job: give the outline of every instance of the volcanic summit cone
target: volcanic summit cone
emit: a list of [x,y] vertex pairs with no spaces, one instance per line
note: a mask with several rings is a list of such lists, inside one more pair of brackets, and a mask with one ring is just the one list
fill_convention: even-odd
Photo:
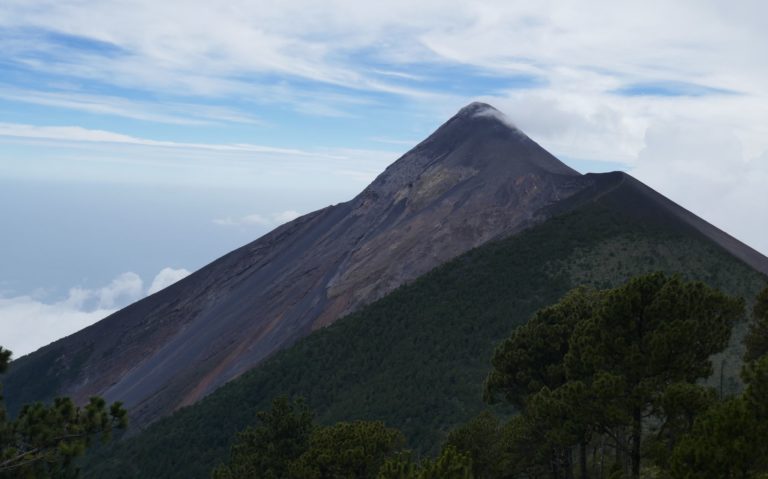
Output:
[[67,394],[81,401],[94,394],[125,402],[134,424],[143,425],[199,399],[304,336],[381,297],[439,265],[479,245],[511,235],[548,218],[566,198],[600,189],[603,184],[629,181],[638,197],[651,199],[763,272],[768,271],[765,258],[624,174],[582,175],[565,165],[525,135],[495,108],[478,102],[466,106],[421,143],[397,160],[352,200],[307,214],[228,254],[173,285],[122,310],[97,323],[15,362],[6,384],[8,395],[20,403]]

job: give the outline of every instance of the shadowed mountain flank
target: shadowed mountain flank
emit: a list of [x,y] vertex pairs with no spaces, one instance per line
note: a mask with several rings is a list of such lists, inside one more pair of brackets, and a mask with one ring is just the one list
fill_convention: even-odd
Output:
[[[226,460],[234,433],[254,424],[257,412],[268,409],[272,400],[281,396],[304,397],[321,425],[340,421],[377,420],[402,431],[416,454],[436,453],[449,432],[489,407],[481,397],[495,347],[541,308],[557,302],[570,288],[585,285],[601,289],[618,287],[634,276],[660,271],[702,281],[735,297],[754,298],[768,279],[732,255],[700,230],[704,223],[624,173],[586,174],[592,185],[546,209],[549,219],[517,234],[481,246],[443,264],[376,301],[285,348],[200,401],[158,421],[135,436],[113,444],[87,459],[83,477],[150,478],[208,477],[213,466]],[[728,348],[713,358],[713,373],[708,383],[725,395],[738,393],[747,321],[736,323]],[[498,414],[512,412],[502,406]]]
[[462,109],[434,133],[394,163],[353,200],[309,213],[222,257],[179,282],[116,313],[94,325],[16,361],[4,384],[13,409],[24,402],[65,394],[82,401],[95,394],[126,402],[134,424],[144,425],[184,405],[191,404],[298,339],[379,298],[441,264],[475,247],[516,233],[547,219],[552,206],[594,184],[594,177],[581,175],[560,162],[510,123],[496,108],[475,102]]
[[[83,330],[15,361],[3,384],[11,412],[24,403],[66,394],[84,402],[91,394],[125,402],[133,424],[141,427],[186,405],[190,405],[300,339],[373,302],[470,250],[517,234],[573,211],[587,211],[592,204],[611,209],[613,217],[664,225],[683,234],[707,240],[755,270],[768,274],[768,259],[624,173],[579,174],[545,151],[490,105],[475,102],[462,109],[424,141],[398,159],[352,200],[307,214],[226,255],[166,289],[140,301]],[[568,240],[574,226],[546,229]],[[565,260],[559,267],[566,271],[575,266]],[[605,268],[611,262],[601,259],[595,268]],[[596,228],[614,224],[596,222]]]

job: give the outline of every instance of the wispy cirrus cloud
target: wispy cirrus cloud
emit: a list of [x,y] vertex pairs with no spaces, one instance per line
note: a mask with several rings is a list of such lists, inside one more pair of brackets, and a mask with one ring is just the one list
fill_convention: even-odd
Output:
[[[766,171],[764,152],[768,150],[768,128],[764,113],[768,107],[768,65],[755,45],[768,44],[768,34],[762,21],[768,14],[764,3],[749,1],[735,3],[655,0],[630,5],[594,0],[586,6],[552,2],[410,2],[398,0],[377,7],[350,0],[336,0],[319,4],[301,1],[264,6],[241,0],[213,6],[200,0],[179,4],[144,0],[108,0],[84,7],[81,3],[10,0],[0,5],[6,84],[4,100],[151,122],[166,122],[194,128],[197,121],[244,122],[267,117],[270,122],[285,115],[282,105],[298,116],[337,119],[336,127],[323,130],[321,120],[292,125],[293,139],[320,143],[333,134],[362,135],[374,143],[391,138],[418,138],[470,99],[484,99],[497,105],[525,131],[561,157],[623,164],[652,178],[660,172],[645,153],[654,130],[670,124],[700,125],[688,134],[703,135],[705,131],[721,131],[738,141],[740,160],[749,163],[757,174]],[[109,137],[117,143],[199,151],[262,153],[247,141],[214,142],[137,140],[141,135],[125,134],[128,138]],[[284,172],[310,172],[315,167],[302,152],[281,164]],[[379,132],[385,123],[375,121],[370,112],[390,114],[387,120],[405,125],[396,131]],[[82,131],[48,131],[61,142],[67,134],[85,136]],[[347,168],[335,163],[333,170],[355,173],[369,168]],[[673,191],[689,191],[682,182],[668,193],[685,204]]]
[[93,114],[114,116],[155,123],[164,123],[178,125],[208,125],[214,123],[241,123],[261,125],[264,121],[246,112],[231,107],[190,103],[145,101],[112,95],[99,95],[59,89],[43,91],[5,86],[0,85],[0,99],[23,103],[74,110]]
[[747,1],[725,8],[717,2],[647,2],[635,5],[618,5],[602,0],[591,1],[590,8],[559,3],[487,2],[476,4],[461,2],[409,2],[396,0],[381,8],[346,0],[323,3],[297,2],[266,7],[242,0],[214,6],[202,1],[185,2],[183,11],[173,2],[107,0],[85,7],[75,2],[35,2],[8,0],[0,10],[0,25],[7,27],[3,42],[9,44],[7,61],[38,70],[141,89],[186,91],[206,95],[247,91],[257,85],[296,83],[298,91],[308,87],[299,81],[311,81],[353,90],[437,98],[442,91],[429,81],[431,68],[455,65],[454,82],[443,84],[443,91],[472,76],[471,68],[481,77],[493,73],[509,78],[526,74],[546,80],[561,69],[598,72],[619,82],[658,81],[702,82],[715,88],[736,89],[765,68],[753,63],[747,48],[766,37],[758,22],[761,4]]
[[407,146],[411,147],[419,143],[417,140],[405,140],[390,138],[375,137],[371,137],[370,140],[378,143],[389,144],[394,145]]
[[76,142],[115,143],[140,146],[168,148],[233,152],[265,153],[298,156],[308,156],[328,158],[334,158],[334,156],[302,150],[250,144],[228,144],[194,143],[155,140],[127,135],[110,131],[89,129],[77,126],[42,126],[23,124],[0,123],[0,137],[29,138],[33,139]]
[[[287,103],[302,115],[344,118],[359,116],[361,109],[384,108],[394,97],[407,104],[417,103],[436,117],[444,117],[472,97],[511,101],[520,96],[545,96],[580,122],[595,123],[600,112],[588,103],[609,105],[603,112],[626,118],[620,132],[620,149],[638,155],[644,131],[636,126],[675,115],[686,116],[680,104],[664,102],[669,97],[688,96],[704,101],[727,92],[739,92],[756,105],[764,105],[768,96],[763,80],[768,69],[752,46],[768,42],[767,34],[756,20],[766,13],[760,3],[744,2],[724,8],[719,2],[646,2],[635,5],[618,5],[602,0],[593,0],[588,9],[559,3],[485,2],[481,5],[462,2],[388,2],[386,8],[363,7],[349,0],[337,0],[321,6],[308,1],[264,7],[242,0],[214,7],[203,1],[185,2],[183,13],[171,2],[109,0],[85,8],[73,2],[50,3],[39,9],[40,2],[10,0],[0,7],[0,24],[8,27],[4,42],[9,44],[6,65],[19,65],[89,89],[113,87],[163,96],[195,96],[238,103],[221,114],[167,112],[168,99],[158,102],[154,115],[166,120],[190,121],[207,121],[205,116],[247,120],[254,108]],[[39,95],[27,95],[29,101],[55,102],[58,106],[135,114],[130,108],[110,103],[109,108],[85,98],[73,102]],[[755,133],[744,135],[750,151],[763,151],[768,143]],[[741,128],[755,123],[758,107],[746,112]],[[534,111],[508,112],[518,124]],[[606,158],[615,147],[612,140],[596,156]],[[640,109],[622,97],[643,100]],[[560,143],[578,146],[565,138],[555,138]],[[115,17],[114,11],[131,12]],[[174,18],[173,26],[164,19]]]
[[618,95],[634,96],[645,96],[674,97],[683,96],[696,97],[716,95],[730,95],[737,94],[737,92],[721,88],[716,88],[695,83],[681,82],[642,82],[625,85],[613,91]]
[[311,149],[285,148],[247,143],[201,143],[158,140],[110,131],[71,126],[44,126],[0,122],[0,143],[6,147],[0,152],[0,177],[12,178],[45,179],[151,184],[181,184],[207,187],[247,186],[272,188],[279,184],[291,183],[311,188],[334,181],[351,171],[356,173],[362,187],[400,154],[389,150],[338,148],[317,148]]

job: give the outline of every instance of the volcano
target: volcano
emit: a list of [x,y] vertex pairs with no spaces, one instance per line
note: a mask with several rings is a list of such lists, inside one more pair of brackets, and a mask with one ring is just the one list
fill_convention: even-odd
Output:
[[621,187],[623,207],[640,215],[661,215],[704,236],[757,271],[768,274],[768,259],[624,173],[582,175],[564,164],[520,131],[499,110],[481,102],[466,106],[422,142],[397,160],[352,200],[307,214],[224,256],[168,288],[127,307],[85,329],[15,361],[5,383],[10,410],[22,403],[66,394],[82,402],[94,394],[125,402],[134,425],[142,426],[198,400],[302,338],[371,303],[442,264],[474,248],[519,233],[563,211]]

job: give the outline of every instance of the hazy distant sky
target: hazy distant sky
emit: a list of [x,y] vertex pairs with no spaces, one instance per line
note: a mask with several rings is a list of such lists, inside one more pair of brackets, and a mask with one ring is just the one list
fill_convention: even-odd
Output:
[[296,215],[351,198],[388,165],[468,102],[478,99],[493,104],[548,150],[582,172],[623,169],[763,253],[768,251],[768,60],[768,7],[758,1],[532,2],[413,1],[3,0],[0,4],[0,344],[23,355],[169,283]]

